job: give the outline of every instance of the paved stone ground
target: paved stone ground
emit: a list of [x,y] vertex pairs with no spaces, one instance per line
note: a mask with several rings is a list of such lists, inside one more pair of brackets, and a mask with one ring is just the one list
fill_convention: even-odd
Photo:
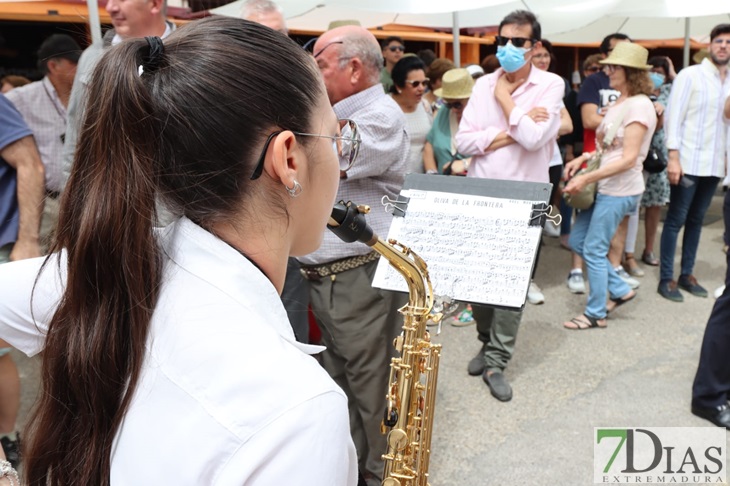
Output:
[[[646,266],[637,298],[622,308],[609,321],[608,328],[579,332],[563,330],[562,322],[581,313],[586,297],[570,294],[565,285],[571,255],[559,246],[558,240],[547,237],[536,279],[547,297],[544,305],[526,307],[514,358],[506,374],[514,389],[514,399],[506,404],[493,399],[481,378],[467,376],[466,365],[480,348],[474,327],[457,328],[446,325],[436,340],[444,345],[438,388],[430,483],[434,486],[529,485],[592,485],[593,427],[706,426],[710,423],[690,415],[691,384],[695,373],[704,328],[713,304],[713,298],[701,299],[686,294],[682,305],[664,300],[656,292],[659,268]],[[718,193],[709,212],[712,223],[704,227],[695,273],[710,292],[723,283],[725,268],[722,247],[723,224],[721,218],[722,195]],[[21,423],[37,395],[38,359],[29,360],[15,351],[23,385]],[[643,226],[638,234],[637,253],[643,249]]]

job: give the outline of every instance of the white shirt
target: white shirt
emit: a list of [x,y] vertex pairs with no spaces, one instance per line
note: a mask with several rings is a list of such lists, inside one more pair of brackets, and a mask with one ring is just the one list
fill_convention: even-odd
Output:
[[62,137],[65,136],[67,117],[66,107],[62,104],[53,85],[47,76],[40,80],[12,90],[5,95],[15,106],[21,114],[32,132],[45,169],[45,181],[46,189],[53,191],[61,191],[63,174],[61,163],[61,158],[64,145]]
[[705,59],[701,64],[688,67],[681,70],[673,82],[665,116],[666,147],[670,150],[678,150],[681,165],[684,173],[696,176],[704,176],[725,177],[725,159],[727,127],[723,119],[724,102],[730,92],[730,76],[726,76],[725,81],[721,82],[718,69],[709,59]]
[[[346,396],[310,354],[324,348],[297,343],[280,298],[270,281],[235,249],[184,218],[159,231],[161,245],[165,255],[163,283],[151,323],[146,355],[138,387],[115,440],[111,458],[111,485],[249,485],[355,485],[357,481],[357,456],[350,435]],[[58,275],[57,257],[53,257],[40,276],[32,305],[41,332],[31,323],[30,293],[42,259],[25,260],[0,266],[0,337],[31,356],[43,350],[45,329],[62,291],[65,271]]]

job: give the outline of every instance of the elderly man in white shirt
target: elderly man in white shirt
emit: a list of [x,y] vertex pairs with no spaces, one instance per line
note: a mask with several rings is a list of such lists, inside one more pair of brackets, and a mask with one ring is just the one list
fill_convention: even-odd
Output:
[[40,232],[41,246],[45,253],[58,219],[58,201],[63,177],[61,158],[65,137],[67,118],[67,108],[81,49],[73,38],[65,34],[53,34],[42,43],[38,52],[38,67],[44,74],[43,79],[12,90],[6,96],[19,111],[32,132],[45,169],[45,179],[46,199]]
[[[707,297],[708,293],[698,282],[693,272],[704,217],[720,180],[725,176],[725,167],[727,126],[723,119],[723,107],[730,90],[730,81],[727,75],[727,66],[730,59],[730,24],[720,24],[713,29],[710,35],[709,57],[700,64],[683,69],[674,80],[665,118],[666,143],[669,156],[667,171],[671,185],[670,202],[661,237],[660,278],[658,293],[667,299],[676,302],[683,302],[682,289],[696,296]],[[674,259],[679,231],[684,227],[680,277],[674,281]]]

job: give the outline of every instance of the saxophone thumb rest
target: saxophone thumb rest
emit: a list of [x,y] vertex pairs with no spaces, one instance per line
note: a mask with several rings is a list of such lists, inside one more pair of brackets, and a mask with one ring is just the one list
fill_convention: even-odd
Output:
[[378,240],[378,236],[374,234],[373,230],[366,222],[365,215],[370,211],[370,207],[365,205],[356,205],[350,201],[346,203],[340,200],[333,208],[327,227],[342,240],[347,243],[351,243],[356,241],[364,243],[369,246],[373,246]]

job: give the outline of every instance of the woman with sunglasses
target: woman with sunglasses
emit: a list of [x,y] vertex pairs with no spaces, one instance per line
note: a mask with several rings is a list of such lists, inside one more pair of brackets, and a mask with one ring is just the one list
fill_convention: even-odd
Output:
[[[637,44],[623,42],[617,44],[609,56],[601,62],[610,81],[610,87],[621,93],[616,101],[607,111],[596,132],[596,148],[603,151],[598,169],[582,174],[575,174],[594,154],[586,153],[566,164],[566,176],[569,180],[563,192],[577,194],[588,184],[597,182],[597,193],[592,207],[579,212],[569,240],[571,248],[585,260],[590,288],[587,305],[583,314],[564,323],[565,328],[575,330],[605,328],[608,313],[633,299],[636,293],[619,275],[607,257],[611,240],[622,220],[635,209],[644,190],[643,166],[657,122],[654,106],[649,97],[653,90],[648,71],[651,66],[647,64],[648,50]],[[613,140],[605,140],[609,133],[614,134]]]
[[465,108],[473,89],[474,80],[466,69],[458,68],[449,71],[444,74],[442,80],[442,87],[436,90],[435,95],[444,100],[444,105],[437,112],[433,125],[426,138],[423,154],[424,166],[427,173],[436,173],[448,175],[466,175],[471,158],[458,153],[456,149],[455,137]]
[[[269,28],[239,19],[211,17],[188,24],[163,40],[153,37],[129,40],[109,49],[96,67],[89,90],[96,107],[86,113],[70,180],[62,200],[57,238],[47,259],[27,260],[0,266],[0,337],[29,355],[42,353],[42,392],[25,436],[25,484],[37,486],[133,484],[220,485],[357,484],[357,459],[350,433],[346,396],[311,355],[322,348],[297,343],[280,299],[288,257],[313,252],[321,243],[341,175],[353,158],[337,156],[357,146],[354,124],[341,131],[314,60],[291,40]],[[158,200],[180,217],[165,228],[154,228]]]
[[406,118],[406,130],[410,139],[410,149],[407,173],[425,173],[423,153],[426,137],[432,126],[432,115],[430,107],[423,97],[429,81],[425,74],[426,66],[417,56],[408,55],[396,63],[392,72],[393,85],[390,89],[391,95],[400,107]]

